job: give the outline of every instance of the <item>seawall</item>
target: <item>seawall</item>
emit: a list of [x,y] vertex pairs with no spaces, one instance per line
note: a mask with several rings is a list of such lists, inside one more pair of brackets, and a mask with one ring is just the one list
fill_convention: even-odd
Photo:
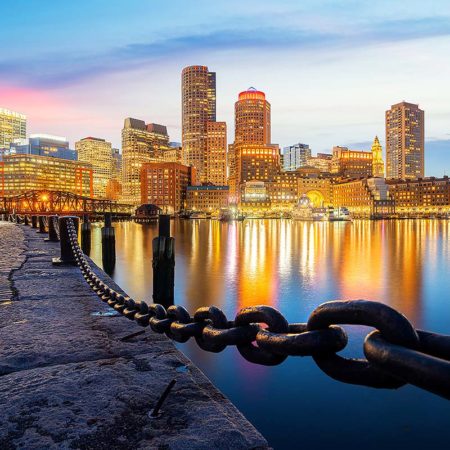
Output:
[[[46,448],[115,449],[268,449],[268,443],[221,392],[217,390],[199,369],[177,349],[169,339],[146,328],[144,333],[127,340],[121,339],[143,329],[122,316],[110,315],[112,310],[94,294],[84,280],[78,268],[73,266],[52,266],[51,258],[59,255],[59,243],[44,242],[44,235],[29,227],[0,222],[0,412],[0,449],[42,449]],[[150,418],[149,413],[168,384],[173,379],[178,380],[162,408],[162,414],[157,418]],[[96,267],[97,274],[116,290],[122,290],[104,273]]]

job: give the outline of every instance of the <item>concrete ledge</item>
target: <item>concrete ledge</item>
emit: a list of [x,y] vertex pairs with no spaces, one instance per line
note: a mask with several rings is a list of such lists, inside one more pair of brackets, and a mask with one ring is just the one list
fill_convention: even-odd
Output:
[[[243,416],[173,344],[170,340],[147,329],[144,334],[123,342],[120,338],[143,329],[122,316],[94,315],[112,310],[89,289],[77,267],[53,267],[50,260],[59,253],[58,244],[44,242],[43,237],[30,228],[11,225],[23,239],[15,239],[17,247],[15,253],[17,269],[9,275],[15,295],[1,306],[0,337],[0,407],[3,419],[0,423],[0,449],[80,448],[85,449],[268,449],[267,442]],[[149,413],[168,383],[175,378],[177,382],[162,408],[163,414],[157,419],[150,418]],[[97,271],[110,284],[115,285],[104,273]]]

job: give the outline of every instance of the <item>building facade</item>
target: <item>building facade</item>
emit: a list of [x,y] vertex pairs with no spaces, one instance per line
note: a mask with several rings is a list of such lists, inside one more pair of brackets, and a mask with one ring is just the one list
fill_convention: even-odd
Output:
[[141,168],[144,163],[162,161],[164,152],[169,148],[169,137],[165,126],[156,124],[146,124],[141,120],[131,118],[127,118],[124,123],[124,127],[122,131],[122,179],[123,201],[136,205],[140,202],[141,196]]
[[206,185],[202,186],[187,186],[186,195],[186,199],[187,209],[197,211],[209,213],[217,213],[221,208],[225,208],[228,206],[229,190],[229,186],[209,186]]
[[216,122],[216,74],[209,71],[207,66],[190,66],[184,68],[182,72],[182,135],[183,160],[188,165],[192,165],[196,168],[199,180],[206,181],[206,172],[205,167],[206,163],[207,143],[207,122]]
[[450,213],[450,180],[447,176],[442,178],[429,177],[421,179],[407,180],[399,180],[391,179],[387,181],[390,194],[395,202],[397,213],[418,214],[418,215],[430,213],[436,214],[441,213]]
[[317,153],[317,155],[315,156],[308,157],[307,160],[306,165],[312,167],[317,168],[320,172],[325,173],[329,173],[331,172],[331,168],[332,154],[321,153]]
[[416,104],[402,102],[391,106],[390,110],[386,111],[386,177],[389,179],[415,179],[424,177],[424,111]]
[[5,156],[0,165],[0,196],[4,195],[8,196],[19,195],[28,191],[37,190],[62,191],[88,197],[93,197],[93,173],[92,166],[88,163],[66,160],[58,158],[33,155],[24,155],[21,154]]
[[335,146],[333,149],[331,164],[331,173],[337,176],[348,178],[371,177],[373,168],[373,155],[371,151],[353,150],[348,149],[347,147]]
[[332,202],[334,207],[347,207],[351,214],[355,217],[359,217],[366,218],[378,216],[391,216],[395,211],[395,203],[390,195],[388,186],[383,178],[359,178],[361,179],[344,180],[338,181],[332,184],[332,194],[333,198]]
[[27,123],[26,116],[20,113],[8,110],[9,109],[0,108],[0,149],[9,149],[11,143],[18,139],[26,139],[26,127]]
[[163,209],[164,212],[171,213],[175,213],[186,208],[186,190],[187,186],[196,184],[196,169],[192,166],[186,166],[179,163],[171,162],[152,162],[148,163],[144,163],[141,168],[141,204],[153,204]]
[[75,147],[78,155],[78,161],[85,162],[92,164],[93,174],[93,194],[95,198],[107,198],[107,191],[108,183],[113,177],[113,167],[114,163],[111,143],[103,139],[92,137],[87,137],[75,143]]
[[303,144],[299,143],[291,146],[284,147],[283,152],[283,167],[285,171],[293,171],[302,166],[308,165],[308,161],[311,157],[311,150],[308,144]]
[[205,164],[206,182],[219,186],[225,186],[227,181],[227,128],[225,122],[207,122],[207,152]]

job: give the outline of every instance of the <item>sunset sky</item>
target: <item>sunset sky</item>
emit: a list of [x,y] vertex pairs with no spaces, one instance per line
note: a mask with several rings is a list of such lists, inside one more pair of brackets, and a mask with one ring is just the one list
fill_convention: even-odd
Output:
[[129,116],[167,125],[172,141],[181,141],[180,72],[185,65],[206,65],[217,74],[217,119],[228,122],[230,142],[233,138],[234,103],[239,92],[253,86],[265,92],[272,107],[272,141],[282,146],[302,142],[310,145],[314,152],[330,151],[333,145],[347,145],[357,148],[368,148],[377,133],[384,147],[384,112],[392,104],[404,100],[419,104],[426,114],[426,175],[450,175],[450,1],[290,1],[218,0],[214,1],[148,0],[81,0],[74,2],[60,2],[45,0],[18,0],[1,4],[0,107],[16,110],[28,115],[28,133],[49,133],[67,136],[71,142],[88,135],[105,138],[120,148],[120,134],[124,118]]

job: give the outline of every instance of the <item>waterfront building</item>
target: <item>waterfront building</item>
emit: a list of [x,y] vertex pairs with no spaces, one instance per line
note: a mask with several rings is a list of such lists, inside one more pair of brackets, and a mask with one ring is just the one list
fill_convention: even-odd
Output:
[[27,126],[26,116],[20,113],[6,109],[0,107],[0,149],[9,149],[11,143],[18,139],[26,139],[26,124]]
[[343,180],[338,180],[332,184],[332,194],[333,198],[332,202],[334,207],[346,207],[354,217],[370,217],[392,215],[395,211],[395,203],[390,195],[388,186],[383,178],[376,178],[370,177],[366,178]]
[[206,181],[215,185],[222,186],[226,185],[227,177],[227,163],[226,159],[227,149],[227,128],[225,122],[207,122],[207,151],[205,165]]
[[271,209],[271,202],[269,194],[266,183],[262,181],[249,181],[242,183],[240,191],[240,199],[239,206],[244,212],[249,213],[255,212],[257,213],[263,210],[267,211]]
[[371,151],[353,150],[348,149],[347,147],[335,146],[333,148],[331,164],[331,173],[336,176],[349,178],[368,177],[372,176],[372,170],[373,155]]
[[111,143],[103,139],[92,137],[86,137],[75,143],[75,147],[77,152],[79,161],[84,162],[91,163],[93,171],[93,196],[96,198],[107,198],[107,189],[108,183],[113,177],[113,169],[114,161]]
[[315,156],[311,156],[307,158],[306,165],[312,167],[318,168],[320,172],[325,173],[329,173],[331,172],[331,168],[332,154],[321,153],[317,153],[317,155]]
[[391,197],[395,202],[397,214],[405,213],[412,214],[437,213],[450,213],[450,179],[446,176],[442,178],[429,177],[420,179],[408,179],[404,180],[394,179],[387,180]]
[[51,157],[23,154],[5,156],[0,165],[0,196],[4,195],[8,196],[19,195],[32,190],[64,191],[83,196],[93,197],[93,174],[92,165],[84,162],[74,161]]
[[74,149],[70,149],[68,140],[64,137],[47,134],[33,134],[27,139],[18,139],[11,143],[9,149],[4,152],[5,155],[11,154],[23,154],[53,157],[77,161],[77,153]]
[[165,212],[174,213],[186,208],[186,190],[187,186],[196,184],[196,169],[193,167],[174,162],[150,162],[142,164],[141,171],[141,204],[153,204],[162,208]]
[[209,72],[208,67],[204,66],[190,66],[184,68],[182,72],[182,138],[183,160],[188,165],[192,165],[196,168],[200,182],[206,181],[206,172],[205,167],[206,163],[207,143],[207,122],[216,122],[216,76],[215,72]]
[[122,178],[123,200],[128,203],[135,204],[139,204],[141,197],[141,168],[144,163],[162,161],[162,155],[169,147],[169,137],[165,126],[151,123],[146,125],[144,121],[132,118],[127,118],[124,123],[124,127],[122,131]]
[[391,106],[391,109],[386,111],[386,177],[390,179],[412,179],[424,177],[424,111],[420,109],[417,104],[408,103],[404,101]]
[[186,195],[186,209],[210,213],[218,212],[221,208],[225,208],[228,206],[229,186],[203,185],[201,186],[187,186]]
[[382,156],[382,147],[377,136],[376,135],[371,149],[372,153],[372,171],[373,177],[384,177],[384,162]]
[[311,150],[307,144],[300,143],[290,146],[284,147],[283,152],[283,157],[282,166],[285,171],[292,171],[298,168],[303,166],[308,165],[308,159],[311,158]]

